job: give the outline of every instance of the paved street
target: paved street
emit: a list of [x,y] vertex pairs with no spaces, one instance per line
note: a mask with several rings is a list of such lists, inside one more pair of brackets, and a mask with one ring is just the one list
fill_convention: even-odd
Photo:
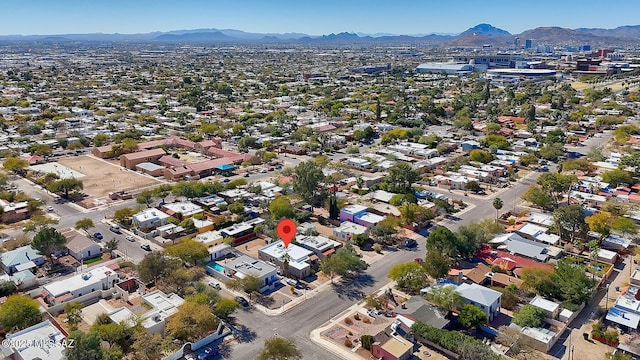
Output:
[[390,267],[398,263],[411,261],[415,258],[424,256],[425,239],[421,237],[418,241],[419,245],[417,251],[397,251],[388,254],[370,266],[367,272],[354,281],[327,289],[281,315],[270,317],[258,311],[240,311],[236,313],[237,322],[245,325],[254,333],[246,338],[254,340],[241,343],[232,347],[229,358],[234,359],[252,359],[262,347],[264,340],[276,334],[294,339],[306,359],[336,359],[336,356],[329,353],[323,348],[312,342],[309,337],[310,332],[367,295],[377,290],[389,281],[386,275]]

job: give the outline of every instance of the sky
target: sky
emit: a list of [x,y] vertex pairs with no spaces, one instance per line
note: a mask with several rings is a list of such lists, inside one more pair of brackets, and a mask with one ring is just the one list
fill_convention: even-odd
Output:
[[43,35],[85,33],[139,33],[202,28],[235,29],[251,32],[268,33],[296,32],[317,35],[344,32],[410,34],[459,33],[480,23],[488,23],[515,34],[540,26],[557,26],[569,28],[587,27],[614,28],[619,26],[640,24],[640,0],[543,0],[531,1],[519,0],[480,2],[473,0],[279,0],[29,0],[0,0],[0,35]]

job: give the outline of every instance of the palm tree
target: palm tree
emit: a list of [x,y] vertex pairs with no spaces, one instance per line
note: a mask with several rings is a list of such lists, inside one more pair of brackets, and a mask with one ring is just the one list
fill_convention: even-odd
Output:
[[496,224],[498,220],[499,211],[503,206],[504,205],[502,199],[498,197],[496,197],[493,201],[492,205],[496,210]]
[[105,243],[105,249],[109,252],[111,260],[112,259],[114,258],[114,252],[118,247],[119,242],[115,237]]
[[288,272],[289,264],[290,259],[291,261],[291,257],[286,251],[281,257],[282,265],[281,263],[282,273],[283,276],[287,276]]

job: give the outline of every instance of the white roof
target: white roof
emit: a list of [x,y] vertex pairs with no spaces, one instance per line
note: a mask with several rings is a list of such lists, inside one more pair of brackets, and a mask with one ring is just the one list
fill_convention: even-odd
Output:
[[134,222],[138,222],[139,223],[144,222],[147,220],[151,220],[155,219],[158,221],[166,219],[170,217],[169,215],[159,210],[152,208],[148,208],[132,216]]
[[456,288],[456,292],[465,298],[476,303],[489,307],[496,302],[503,295],[499,292],[483,286],[476,284],[470,284],[464,283]]
[[272,257],[280,260],[285,253],[289,255],[291,262],[305,262],[313,253],[313,252],[295,244],[290,243],[287,249],[284,245],[284,243],[280,240],[271,243],[266,245],[258,250]]
[[635,313],[630,312],[623,308],[619,307],[616,305],[608,310],[606,317],[606,321],[607,320],[626,326],[632,329],[637,329],[640,322],[640,315]]
[[[50,283],[43,286],[43,287],[52,297],[57,297],[66,293],[69,293],[81,288],[91,285],[97,285],[110,275],[114,274],[113,270],[104,266],[93,269],[84,273],[78,274],[69,278]],[[96,289],[101,289],[101,286],[97,286]]]
[[164,204],[163,206],[168,209],[176,213],[180,213],[186,216],[200,212],[203,209],[199,206],[189,201],[182,201],[184,202],[172,203]]
[[[48,320],[45,321],[13,334],[7,334],[6,338],[12,340],[10,343],[17,346],[13,348],[18,353],[22,359],[35,359],[37,358],[49,360],[61,360],[65,359],[63,346],[54,346],[46,341],[60,344],[65,338],[64,334]],[[34,340],[39,341],[44,340],[34,347]]]
[[352,205],[344,208],[341,210],[344,211],[346,213],[354,214],[367,210],[367,208],[366,206],[358,205]]
[[367,230],[368,229],[364,226],[350,222],[351,221],[346,221],[341,223],[338,227],[334,229],[334,231],[339,232],[344,232],[356,234],[364,234]]
[[529,218],[527,221],[531,223],[549,226],[553,225],[553,216],[545,214],[534,212],[530,212],[529,214]]
[[552,301],[543,298],[538,296],[535,296],[530,302],[529,304],[533,305],[539,308],[552,313],[556,311],[560,306],[560,305]]

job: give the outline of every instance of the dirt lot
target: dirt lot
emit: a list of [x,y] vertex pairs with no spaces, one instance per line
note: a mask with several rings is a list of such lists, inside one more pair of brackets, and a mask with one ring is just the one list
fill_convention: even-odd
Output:
[[160,183],[163,181],[150,178],[129,170],[124,170],[118,165],[102,160],[86,156],[76,156],[59,159],[57,162],[85,175],[81,179],[84,186],[84,191],[90,198],[89,200],[106,196],[111,192],[124,190],[129,191]]

